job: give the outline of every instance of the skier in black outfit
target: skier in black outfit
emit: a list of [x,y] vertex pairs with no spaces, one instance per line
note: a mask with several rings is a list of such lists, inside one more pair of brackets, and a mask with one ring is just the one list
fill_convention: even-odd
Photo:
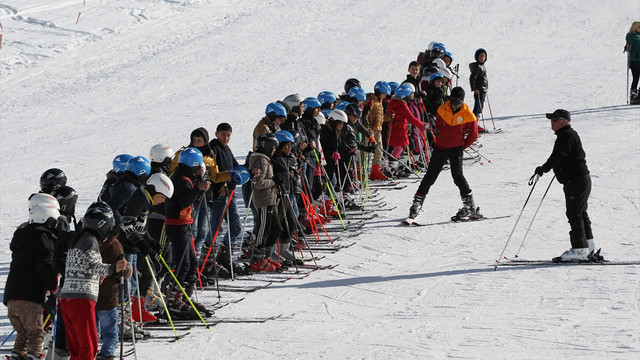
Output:
[[552,153],[545,163],[535,169],[535,174],[540,176],[553,169],[558,181],[562,184],[566,203],[566,213],[571,229],[570,233],[571,249],[567,250],[557,260],[562,261],[589,260],[589,256],[595,247],[590,220],[587,213],[588,206],[587,202],[591,191],[591,181],[585,158],[585,154],[578,134],[570,125],[570,113],[562,108],[551,113],[547,113],[546,117],[551,120],[551,127],[557,136]]

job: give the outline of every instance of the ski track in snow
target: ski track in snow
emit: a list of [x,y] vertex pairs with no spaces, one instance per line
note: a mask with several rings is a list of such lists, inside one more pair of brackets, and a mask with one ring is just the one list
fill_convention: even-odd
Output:
[[[549,156],[555,138],[544,115],[559,107],[569,109],[586,151],[593,184],[589,211],[598,245],[608,259],[640,260],[640,121],[640,108],[626,106],[624,36],[640,10],[638,3],[585,1],[517,3],[501,0],[490,2],[455,1],[427,5],[419,0],[392,3],[328,1],[320,3],[279,0],[264,3],[222,0],[89,2],[69,1],[14,0],[0,4],[3,40],[0,61],[0,283],[6,280],[11,254],[8,246],[15,228],[27,218],[27,196],[38,189],[39,175],[48,168],[61,167],[79,194],[78,218],[95,198],[114,156],[120,153],[146,154],[153,143],[166,142],[176,149],[187,143],[190,130],[204,125],[213,137],[215,125],[226,120],[234,126],[231,147],[241,163],[250,146],[252,131],[266,104],[294,92],[310,97],[326,89],[340,94],[345,78],[358,77],[368,91],[378,79],[403,81],[408,62],[432,40],[443,41],[461,66],[459,84],[468,91],[468,66],[476,47],[488,49],[489,101],[499,133],[480,136],[482,162],[465,166],[465,173],[481,211],[488,216],[513,215],[508,218],[473,223],[437,225],[409,228],[397,225],[405,216],[418,183],[407,182],[406,189],[381,191],[380,199],[397,208],[367,222],[354,246],[329,255],[320,264],[341,264],[337,269],[314,271],[309,277],[271,285],[215,312],[221,319],[284,315],[266,323],[220,323],[208,330],[197,326],[181,343],[139,342],[139,357],[212,359],[220,357],[385,359],[390,358],[488,358],[637,359],[640,355],[640,266],[612,267],[525,267],[492,269],[531,189],[527,184],[533,170]],[[524,242],[523,237],[553,175],[547,174],[540,179],[504,256],[546,260],[559,254],[569,246],[562,187],[553,183]],[[445,170],[429,193],[420,219],[429,223],[447,220],[460,206],[456,188]],[[0,307],[0,337],[12,331],[4,307]],[[199,292],[198,301],[211,305],[217,301],[216,291]],[[492,129],[494,124],[485,107],[483,126]],[[222,292],[222,302],[237,296]]]

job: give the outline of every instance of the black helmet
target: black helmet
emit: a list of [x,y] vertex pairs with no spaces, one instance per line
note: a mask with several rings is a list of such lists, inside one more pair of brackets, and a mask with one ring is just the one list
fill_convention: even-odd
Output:
[[361,109],[357,104],[351,103],[345,107],[345,108],[344,112],[348,115],[353,115],[357,117],[358,119],[361,118],[362,114],[362,110]]
[[77,202],[78,196],[75,190],[71,187],[66,185],[57,188],[50,194],[57,199],[60,206],[60,213],[70,218],[75,217],[75,207]]
[[264,154],[268,156],[272,155],[274,149],[276,149],[279,143],[275,135],[266,133],[258,136],[256,140],[256,151]]
[[485,49],[484,48],[480,48],[475,51],[474,58],[477,62],[478,60],[478,58],[481,53],[484,53],[486,57],[487,55],[487,53]]
[[348,94],[350,89],[357,86],[357,87],[361,87],[361,84],[359,80],[355,78],[350,78],[345,82],[344,89],[347,94]]
[[42,192],[46,193],[51,194],[52,191],[61,186],[65,186],[67,182],[67,178],[64,172],[57,168],[52,168],[47,170],[41,175],[40,182],[40,187]]
[[105,240],[115,226],[115,221],[113,212],[110,206],[106,202],[98,201],[90,205],[86,212],[82,222],[82,227],[96,235],[101,240]]

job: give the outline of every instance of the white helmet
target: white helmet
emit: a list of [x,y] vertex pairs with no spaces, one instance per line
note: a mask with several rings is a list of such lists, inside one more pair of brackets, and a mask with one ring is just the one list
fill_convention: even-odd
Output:
[[346,123],[348,122],[348,118],[346,113],[344,111],[340,110],[332,110],[329,116],[329,120],[342,121],[340,122]]
[[432,61],[432,64],[434,64],[439,68],[446,68],[446,65],[444,61],[440,58],[437,58]]
[[32,223],[44,224],[51,219],[56,220],[60,217],[59,204],[56,198],[51,195],[43,193],[38,193],[31,196],[29,200],[29,222]]
[[171,159],[173,158],[175,153],[171,146],[159,143],[153,146],[150,151],[150,158],[149,158],[151,162],[162,163],[167,157]]
[[451,71],[447,68],[446,67],[442,68],[439,68],[438,72],[440,72],[443,76],[445,78],[450,79],[448,80],[452,79],[453,76]]
[[172,182],[169,177],[161,173],[154,173],[147,179],[146,186],[153,186],[155,193],[159,193],[164,195],[168,198],[172,197],[174,191],[174,187]]
[[291,94],[287,96],[283,99],[283,103],[285,103],[288,107],[290,111],[294,108],[292,107],[300,106],[304,99],[299,94],[295,93],[296,94]]
[[323,113],[321,111],[315,118],[315,119],[319,125],[324,125],[326,123],[326,119]]
[[416,91],[415,86],[411,83],[409,82],[405,82],[400,85],[405,85],[409,87],[412,93],[415,93]]

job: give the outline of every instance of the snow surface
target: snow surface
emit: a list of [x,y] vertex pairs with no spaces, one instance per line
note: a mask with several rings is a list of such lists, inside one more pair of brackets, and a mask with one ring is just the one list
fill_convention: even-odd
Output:
[[[460,64],[460,84],[467,89],[468,67],[478,46],[488,49],[489,99],[500,135],[482,135],[480,150],[487,159],[464,168],[478,204],[488,216],[513,215],[509,218],[468,224],[450,224],[409,229],[398,226],[418,184],[383,193],[388,204],[399,207],[369,222],[353,247],[328,256],[320,262],[340,266],[247,295],[245,300],[217,311],[220,318],[284,315],[279,319],[262,324],[220,324],[209,330],[195,329],[180,343],[145,342],[137,345],[140,359],[285,358],[541,358],[639,359],[640,355],[640,266],[493,268],[529,192],[528,178],[550,153],[555,136],[543,114],[562,107],[572,111],[574,127],[582,137],[594,185],[589,208],[597,244],[607,259],[640,260],[640,108],[626,105],[624,36],[640,12],[638,1],[448,1],[444,2],[404,1],[204,1],[192,0],[142,1],[74,1],[10,0],[0,3],[3,43],[0,52],[0,243],[0,282],[4,283],[11,257],[8,245],[15,227],[27,219],[27,196],[38,189],[39,175],[50,166],[62,168],[79,194],[78,215],[95,199],[113,158],[117,153],[147,154],[152,145],[162,141],[177,148],[188,143],[190,130],[204,125],[212,135],[218,122],[229,122],[235,127],[231,146],[240,157],[250,149],[252,129],[263,114],[264,105],[294,92],[311,97],[324,90],[340,92],[345,79],[357,76],[369,92],[377,80],[403,81],[408,63],[433,40],[444,42]],[[561,186],[555,182],[550,189],[520,253],[522,258],[549,259],[570,247]],[[460,205],[455,186],[445,171],[426,199],[423,221],[445,221]],[[551,177],[546,174],[538,183],[505,255],[514,256]],[[11,331],[5,307],[0,307],[0,336]],[[214,292],[199,294],[201,303],[214,303]]]

